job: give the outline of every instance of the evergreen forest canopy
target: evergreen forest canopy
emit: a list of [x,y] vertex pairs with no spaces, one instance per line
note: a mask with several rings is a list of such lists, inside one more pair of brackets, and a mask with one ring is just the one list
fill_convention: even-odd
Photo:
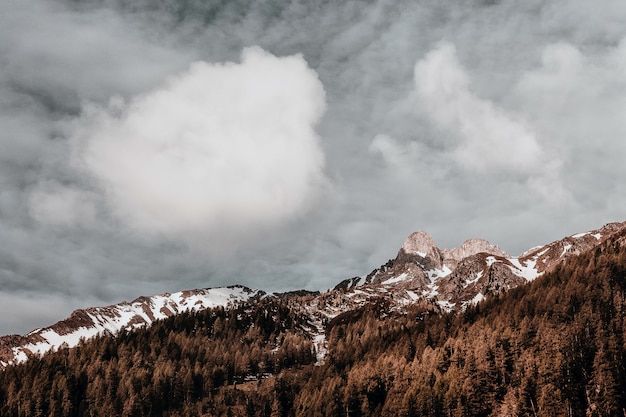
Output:
[[268,298],[230,310],[221,308],[178,315],[145,329],[98,338],[6,369],[0,373],[0,416],[402,416],[564,416],[624,416],[626,412],[626,313],[626,249],[611,241],[601,247],[581,255],[531,283],[490,298],[461,313],[441,314],[429,304],[416,304],[401,312],[388,310],[384,297],[357,310],[346,312],[327,323],[328,352],[323,363],[316,363],[315,345],[306,331],[307,321],[292,308],[302,297]]

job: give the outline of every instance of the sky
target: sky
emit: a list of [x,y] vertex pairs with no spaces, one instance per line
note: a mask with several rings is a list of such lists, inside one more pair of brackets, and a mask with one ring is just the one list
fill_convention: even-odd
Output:
[[0,334],[22,334],[65,318],[73,309],[111,304],[141,296],[188,289],[240,284],[269,291],[326,290],[346,278],[364,275],[396,255],[406,236],[417,230],[428,231],[440,247],[455,248],[468,238],[483,237],[514,256],[542,244],[626,218],[626,4],[621,0],[496,1],[408,0],[395,1],[217,0],[4,0],[0,5]]

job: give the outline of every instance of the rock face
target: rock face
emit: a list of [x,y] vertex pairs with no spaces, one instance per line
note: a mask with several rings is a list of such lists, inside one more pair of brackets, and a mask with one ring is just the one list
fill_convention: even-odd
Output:
[[444,249],[442,252],[444,258],[444,262],[449,268],[454,269],[459,262],[468,257],[481,253],[486,253],[501,257],[510,257],[507,253],[501,250],[498,246],[494,245],[483,239],[473,238],[465,241],[459,248],[449,249]]
[[414,260],[422,260],[421,265],[428,264],[429,267],[438,268],[442,268],[442,254],[440,249],[436,245],[431,235],[423,231],[413,232],[406,240],[399,251],[397,259],[409,261]]
[[324,360],[326,324],[336,317],[372,302],[396,311],[416,303],[436,311],[461,310],[487,296],[498,293],[528,282],[545,273],[551,271],[570,257],[596,248],[608,240],[626,245],[626,223],[609,223],[600,229],[570,236],[543,246],[531,249],[518,257],[513,257],[483,239],[468,239],[458,248],[440,250],[427,232],[414,232],[407,238],[395,258],[363,277],[356,277],[344,280],[332,290],[323,293],[300,291],[269,295],[262,291],[236,286],[225,288],[203,289],[139,298],[130,303],[124,302],[116,305],[77,310],[67,319],[45,328],[36,330],[24,336],[13,335],[0,338],[0,368],[26,360],[30,357],[63,347],[76,346],[82,338],[86,339],[103,334],[115,334],[123,329],[130,330],[149,325],[153,322],[189,310],[196,311],[218,306],[229,308],[244,303],[253,303],[264,297],[278,297],[291,305],[298,314],[308,317],[308,326],[302,329],[303,334],[308,334],[314,342],[318,360]]
[[425,267],[441,269],[444,265],[453,270],[459,262],[468,257],[481,253],[488,253],[496,256],[505,257],[510,256],[497,246],[490,243],[487,240],[475,238],[466,240],[460,247],[451,249],[441,249],[437,247],[431,235],[423,231],[419,231],[411,234],[405,241],[400,250],[396,259],[402,261],[421,260],[420,264]]

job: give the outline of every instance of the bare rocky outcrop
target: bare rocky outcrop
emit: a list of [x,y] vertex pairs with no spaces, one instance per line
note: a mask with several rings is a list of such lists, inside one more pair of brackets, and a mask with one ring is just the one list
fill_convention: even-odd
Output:
[[497,246],[492,244],[485,239],[473,238],[465,241],[460,247],[452,249],[443,249],[442,252],[444,264],[448,266],[450,269],[454,269],[458,263],[464,259],[480,253],[485,253],[501,257],[510,257],[507,253],[503,251]]
[[514,272],[515,267],[506,257],[482,252],[466,257],[459,261],[455,269],[448,275],[440,279],[438,283],[439,299],[446,300],[458,307],[462,307],[473,301],[480,294],[484,296],[498,294],[509,289],[527,282],[527,280]]
[[494,245],[484,239],[474,238],[464,241],[460,247],[451,249],[440,249],[435,243],[431,235],[423,231],[419,231],[413,233],[406,239],[399,252],[396,261],[401,262],[416,261],[426,268],[434,268],[441,269],[444,265],[453,270],[458,263],[464,259],[480,253],[485,253],[501,257],[510,257],[507,253],[503,251],[496,245]]
[[401,248],[397,256],[396,261],[400,263],[414,262],[418,263],[426,268],[441,268],[443,265],[443,258],[441,250],[436,245],[432,237],[429,233],[422,231],[417,231],[408,236]]

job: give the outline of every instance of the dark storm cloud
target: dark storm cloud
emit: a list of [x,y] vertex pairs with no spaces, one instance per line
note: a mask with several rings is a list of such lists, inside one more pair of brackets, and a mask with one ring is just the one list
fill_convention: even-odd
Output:
[[[434,0],[417,2],[184,1],[138,2],[5,2],[0,5],[0,290],[2,317],[0,333],[24,332],[64,317],[74,307],[109,303],[157,292],[239,283],[271,290],[300,288],[325,289],[344,278],[365,273],[394,255],[404,238],[414,230],[429,230],[441,246],[455,246],[468,237],[485,237],[513,254],[565,235],[624,218],[626,82],[626,6],[620,1],[606,1],[601,8],[582,1],[460,2]],[[271,74],[293,82],[292,94],[282,94]],[[241,53],[250,46],[260,59],[249,61]],[[242,103],[258,99],[257,111],[246,112]],[[266,196],[283,195],[275,211]],[[258,175],[243,171],[255,160]],[[204,166],[213,171],[207,188]]]

